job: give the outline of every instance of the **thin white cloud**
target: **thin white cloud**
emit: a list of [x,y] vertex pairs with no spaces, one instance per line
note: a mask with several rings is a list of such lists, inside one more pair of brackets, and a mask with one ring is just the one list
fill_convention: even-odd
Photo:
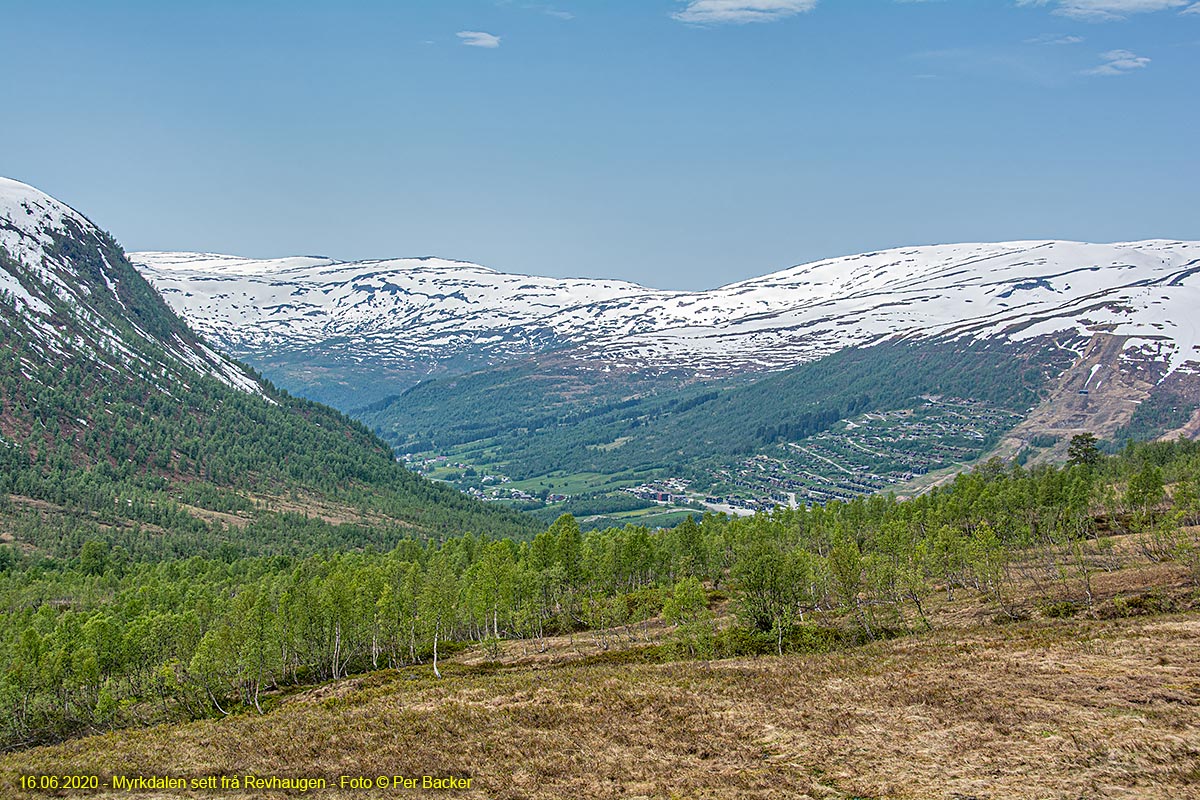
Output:
[[1145,68],[1152,60],[1148,58],[1139,56],[1129,50],[1111,50],[1100,55],[1104,62],[1099,66],[1083,71],[1085,75],[1108,76],[1123,75],[1135,70]]
[[572,20],[576,17],[573,13],[556,8],[554,5],[545,3],[514,3],[513,0],[493,0],[496,6],[503,8],[516,8],[527,11],[531,11],[544,14],[551,17],[562,20]]
[[1048,70],[1042,59],[1036,58],[1028,49],[1011,46],[986,46],[966,47],[960,46],[911,53],[910,58],[923,62],[926,66],[919,68],[923,74],[935,74],[947,77],[955,75],[978,76],[1015,80],[1042,86],[1062,85],[1059,74]]
[[818,0],[689,0],[684,9],[672,15],[676,20],[696,24],[741,24],[759,22],[769,22],[810,11],[817,6]]
[[1076,35],[1048,34],[1044,34],[1039,36],[1024,40],[1027,44],[1050,45],[1066,45],[1077,44],[1085,41],[1084,37]]
[[1196,2],[1191,5],[1179,13],[1183,14],[1200,14],[1200,2]]
[[489,33],[477,31],[460,31],[456,35],[462,42],[462,44],[466,46],[488,48],[499,48],[501,39],[500,37]]
[[1196,3],[1192,0],[1017,0],[1018,6],[1054,6],[1054,14],[1090,21],[1108,21],[1124,19],[1133,14],[1156,12],[1186,8],[1183,13],[1191,13],[1200,3]]

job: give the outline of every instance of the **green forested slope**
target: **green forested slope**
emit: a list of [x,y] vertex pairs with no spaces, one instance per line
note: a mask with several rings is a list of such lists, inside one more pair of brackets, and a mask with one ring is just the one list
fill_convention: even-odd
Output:
[[[399,531],[433,533],[476,531],[521,536],[531,522],[513,512],[477,503],[448,488],[425,481],[395,463],[389,447],[360,424],[327,407],[292,397],[207,349],[130,265],[114,240],[75,216],[64,215],[61,228],[29,231],[10,226],[45,251],[37,263],[24,263],[0,248],[0,267],[19,283],[24,299],[11,292],[0,296],[0,504],[0,533],[59,556],[92,534],[148,556],[211,551],[232,545],[235,552],[309,551],[341,541],[353,546],[376,540],[395,541]],[[325,503],[326,528],[351,520],[373,530],[321,531],[319,522],[304,522],[306,506]],[[265,508],[291,508],[297,512],[296,535],[257,535],[280,527]],[[216,511],[238,511],[243,519],[221,521],[180,507],[181,500]]]
[[797,441],[858,413],[909,407],[923,394],[940,394],[983,401],[1020,412],[1036,404],[1045,381],[1068,364],[1074,354],[1051,347],[1018,347],[959,342],[890,342],[867,348],[845,350],[820,360],[751,382],[678,386],[678,380],[656,384],[647,378],[592,377],[596,390],[581,393],[574,385],[581,380],[567,371],[538,376],[533,368],[502,368],[467,376],[428,382],[356,415],[403,451],[439,450],[471,442],[486,443],[506,473],[518,479],[557,471],[611,473],[640,468],[666,468],[677,472],[695,460],[748,454],[780,440]]

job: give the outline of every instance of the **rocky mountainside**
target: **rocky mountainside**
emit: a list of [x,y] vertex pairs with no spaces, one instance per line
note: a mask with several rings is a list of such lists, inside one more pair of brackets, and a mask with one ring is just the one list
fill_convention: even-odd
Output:
[[[1016,342],[1049,334],[1082,340],[1098,332],[1121,337],[1131,358],[1159,363],[1159,377],[1200,361],[1200,335],[1192,310],[1200,306],[1200,242],[1155,241],[1109,244],[1041,241],[911,247],[825,260],[702,292],[660,291],[618,281],[548,278],[506,274],[472,264],[434,259],[349,262],[307,257],[264,261],[203,254],[136,253],[130,258],[180,314],[215,344],[266,368],[283,352],[292,353],[310,366],[378,364],[402,389],[417,378],[556,350],[584,368],[674,371],[706,376],[792,367],[849,347],[899,338],[993,338]],[[313,382],[337,378],[324,370]]]
[[60,363],[80,359],[112,373],[128,376],[150,376],[162,386],[200,373],[240,390],[263,394],[263,386],[242,367],[210,349],[177,318],[130,265],[114,239],[71,208],[25,184],[0,177],[0,323],[8,335],[20,337],[44,359]]
[[[288,395],[204,343],[129,262],[117,242],[75,210],[25,184],[0,178],[0,540],[15,535],[31,545],[70,553],[72,538],[90,527],[111,540],[127,521],[180,535],[147,537],[134,530],[122,546],[186,554],[234,542],[250,551],[263,551],[267,535],[278,537],[270,548],[294,550],[317,546],[298,523],[279,524],[275,511],[305,512],[304,522],[320,517],[331,524],[317,532],[327,543],[347,534],[340,523],[361,523],[352,536],[383,543],[400,529],[528,531],[529,521],[502,509],[483,506],[447,488],[427,482],[395,463],[391,449],[363,426],[332,409]],[[71,521],[61,529],[47,526],[42,512]],[[257,522],[268,525],[272,532],[252,529]],[[210,512],[242,514],[214,518]],[[185,498],[191,510],[176,505]]]

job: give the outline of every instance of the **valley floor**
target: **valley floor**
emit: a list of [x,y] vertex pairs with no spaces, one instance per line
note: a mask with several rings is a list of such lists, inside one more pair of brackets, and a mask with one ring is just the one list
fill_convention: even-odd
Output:
[[[1105,619],[1042,620],[941,630],[830,654],[657,664],[580,659],[501,668],[453,662],[440,682],[419,671],[377,673],[294,695],[270,714],[114,733],[3,756],[0,760],[0,788],[15,793],[20,774],[141,774],[198,778],[211,775],[326,777],[332,787],[306,796],[516,798],[1199,798],[1200,792],[1200,613]],[[471,789],[430,791],[395,789],[336,790],[338,777],[399,775],[471,777]],[[92,797],[296,797],[284,791],[199,789],[181,792],[102,791]]]

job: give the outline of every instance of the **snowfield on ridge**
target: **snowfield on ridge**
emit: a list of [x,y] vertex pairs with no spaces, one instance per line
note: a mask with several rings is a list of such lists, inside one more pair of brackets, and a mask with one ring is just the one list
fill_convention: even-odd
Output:
[[503,273],[471,263],[432,258],[345,262],[317,257],[258,260],[210,254],[147,252],[130,254],[131,260],[193,328],[236,355],[252,357],[278,351],[310,352],[395,364],[437,362],[470,353],[496,362],[558,348],[584,363],[636,369],[680,369],[702,374],[779,369],[820,358],[843,348],[892,338],[957,337],[1020,339],[1062,331],[1085,336],[1100,332],[1129,337],[1128,346],[1165,365],[1164,375],[1200,360],[1200,335],[1193,310],[1200,308],[1200,242],[1153,240],[1108,244],[1055,241],[1026,241],[908,247],[823,260],[701,292],[656,290],[617,280],[562,279]]

